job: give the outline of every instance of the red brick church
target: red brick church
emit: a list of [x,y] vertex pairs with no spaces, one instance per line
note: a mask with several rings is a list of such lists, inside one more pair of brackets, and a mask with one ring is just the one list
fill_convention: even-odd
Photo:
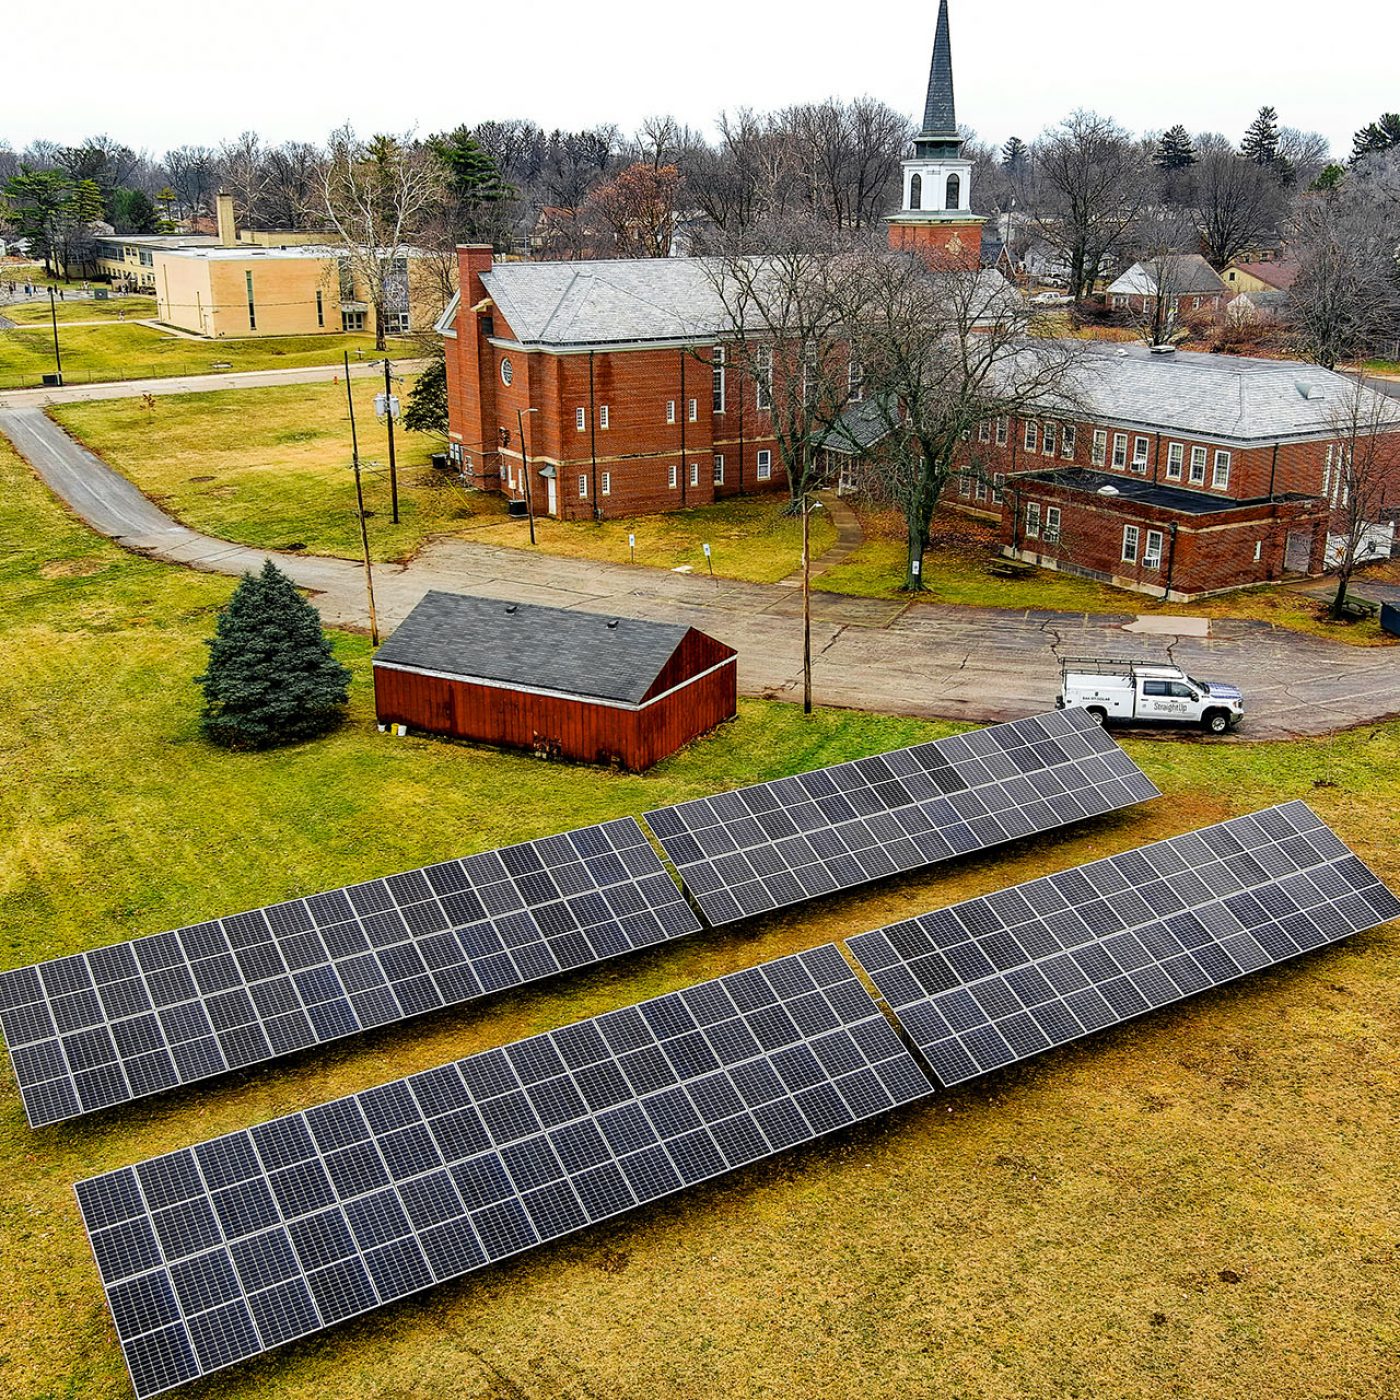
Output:
[[[460,290],[437,325],[445,339],[451,455],[474,486],[524,500],[527,482],[534,511],[563,519],[591,519],[704,505],[732,495],[787,490],[786,475],[773,437],[766,387],[726,362],[727,315],[704,259],[595,260],[560,262],[496,262],[489,245],[459,247]],[[891,246],[961,260],[970,270],[979,267],[982,218],[972,213],[971,167],[956,128],[947,0],[941,0],[922,129],[904,166],[902,208],[887,219]]]

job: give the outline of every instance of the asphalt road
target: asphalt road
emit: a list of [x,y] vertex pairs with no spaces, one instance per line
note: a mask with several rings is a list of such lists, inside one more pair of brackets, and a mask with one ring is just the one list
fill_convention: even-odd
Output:
[[[1057,691],[1059,656],[1090,654],[1174,659],[1196,675],[1240,682],[1249,704],[1243,737],[1274,738],[1321,734],[1400,713],[1400,648],[1355,648],[1246,621],[1214,622],[1209,637],[1125,633],[1135,617],[952,607],[813,595],[814,692],[817,703],[923,716],[995,722],[1051,708]],[[801,598],[791,585],[759,585],[550,556],[445,538],[404,566],[376,566],[375,583],[381,631],[388,633],[430,588],[695,625],[739,649],[739,689],[748,695],[801,699]],[[0,409],[0,428],[46,483],[95,529],[133,550],[206,571],[234,574],[258,568],[268,556],[306,589],[329,623],[364,628],[369,620],[362,567],[354,561],[259,551],[199,534],[171,519],[128,482],[34,408]]]

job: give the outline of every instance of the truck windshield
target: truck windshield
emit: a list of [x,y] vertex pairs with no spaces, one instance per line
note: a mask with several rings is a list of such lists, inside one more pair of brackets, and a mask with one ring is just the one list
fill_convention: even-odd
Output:
[[1209,692],[1209,688],[1208,684],[1188,674],[1187,679],[1198,689],[1204,692]]

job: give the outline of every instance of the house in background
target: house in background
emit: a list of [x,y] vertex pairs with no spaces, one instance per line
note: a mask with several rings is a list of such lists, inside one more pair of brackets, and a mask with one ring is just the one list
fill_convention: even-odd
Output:
[[1223,280],[1231,293],[1286,293],[1291,290],[1299,271],[1299,264],[1289,259],[1278,258],[1260,262],[1236,260],[1227,265],[1223,273]]
[[1136,263],[1107,287],[1106,294],[1110,306],[1141,316],[1150,316],[1159,297],[1168,298],[1173,319],[1200,313],[1219,313],[1232,293],[1220,276],[1200,254],[1173,254]]
[[377,715],[381,723],[398,723],[429,732],[589,763],[611,763],[641,772],[737,713],[737,652],[694,627],[622,618],[435,591],[428,593],[375,654],[373,665]]

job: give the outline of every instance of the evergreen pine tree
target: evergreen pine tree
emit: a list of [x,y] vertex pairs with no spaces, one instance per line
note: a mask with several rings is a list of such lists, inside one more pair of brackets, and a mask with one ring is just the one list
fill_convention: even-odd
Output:
[[444,357],[438,356],[420,373],[408,397],[402,417],[403,427],[409,431],[426,433],[446,438],[449,426],[447,390]]
[[246,574],[218,618],[207,669],[197,679],[206,699],[201,724],[204,735],[213,742],[234,749],[258,749],[315,737],[340,724],[348,698],[350,671],[335,660],[315,609],[299,594],[290,580],[268,559],[260,575]]
[[1271,106],[1262,106],[1248,129],[1241,143],[1241,154],[1258,165],[1269,167],[1275,166],[1279,156],[1279,137],[1277,111]]
[[1187,168],[1195,164],[1197,158],[1191,138],[1184,125],[1177,124],[1165,132],[1159,140],[1153,159],[1158,168],[1165,171],[1175,171]]
[[1379,153],[1400,147],[1400,113],[1385,113],[1380,118],[1357,131],[1354,137],[1352,160],[1358,160],[1368,154]]
[[1012,135],[1002,148],[1002,165],[1008,172],[1013,174],[1017,173],[1023,168],[1027,158],[1027,149],[1024,142],[1018,137]]

